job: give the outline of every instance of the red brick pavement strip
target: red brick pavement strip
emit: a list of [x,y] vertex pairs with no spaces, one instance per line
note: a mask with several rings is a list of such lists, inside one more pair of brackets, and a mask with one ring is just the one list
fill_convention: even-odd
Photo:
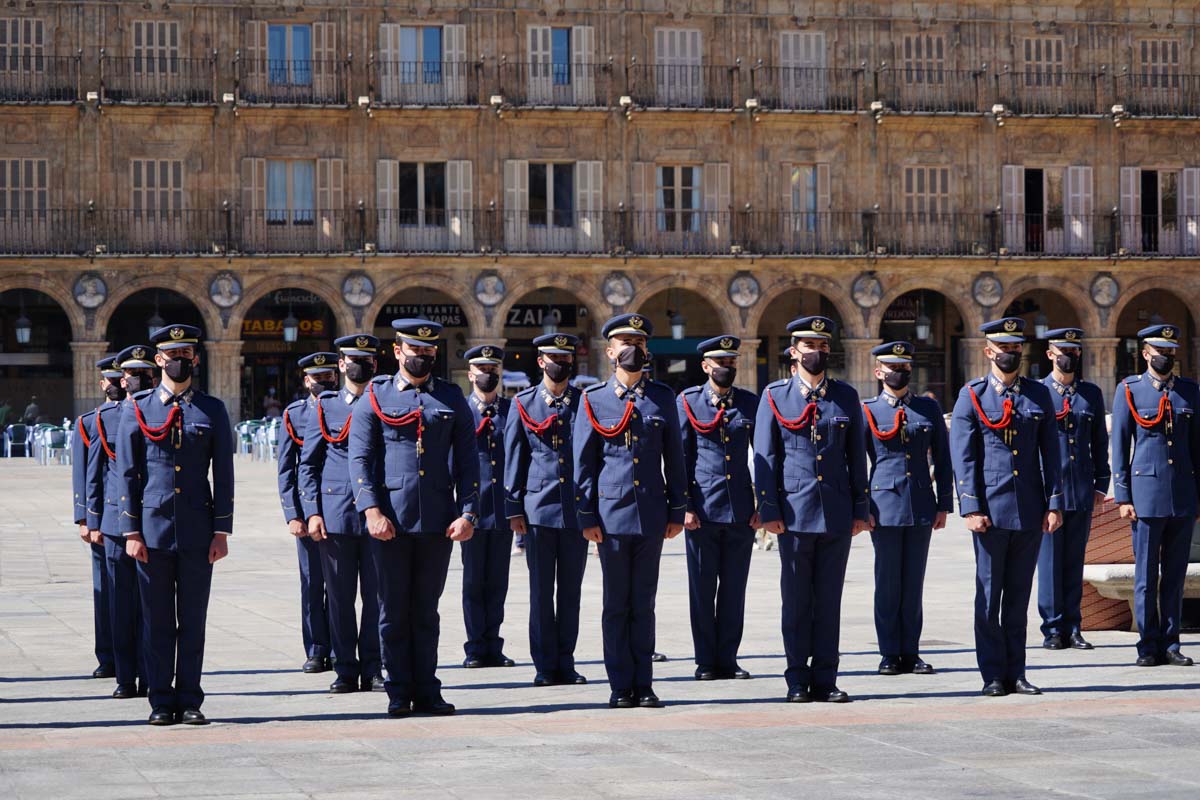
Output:
[[[1200,692],[1182,691],[1175,696],[1137,697],[1104,696],[1089,699],[1011,698],[945,704],[915,702],[878,707],[865,700],[845,706],[776,706],[746,710],[606,711],[597,714],[519,715],[504,718],[475,716],[467,712],[451,718],[275,721],[240,725],[235,718],[202,728],[176,727],[168,730],[143,727],[104,732],[105,747],[244,744],[286,741],[327,741],[331,738],[369,740],[413,740],[599,734],[816,727],[841,728],[878,725],[917,725],[953,722],[1070,719],[1200,711]],[[94,746],[96,726],[58,731],[14,731],[0,736],[0,751],[69,750]]]

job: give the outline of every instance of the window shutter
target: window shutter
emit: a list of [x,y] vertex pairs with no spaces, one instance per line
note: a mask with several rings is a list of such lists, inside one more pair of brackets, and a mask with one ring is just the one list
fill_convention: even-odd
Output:
[[1093,209],[1093,183],[1092,168],[1088,166],[1073,166],[1067,168],[1065,205],[1066,219],[1065,224],[1067,239],[1067,248],[1069,252],[1087,254],[1092,251]]
[[252,248],[265,242],[266,225],[265,221],[266,199],[266,158],[243,158],[241,164],[243,238]]
[[572,64],[572,80],[575,97],[575,104],[579,106],[590,106],[595,104],[595,66],[594,62],[595,30],[593,26],[574,26],[571,32]]
[[401,98],[400,71],[401,73],[399,39],[401,26],[393,23],[380,24],[376,67],[379,83],[379,98],[382,102],[389,103],[399,102]]
[[724,247],[728,244],[731,228],[730,166],[728,162],[712,162],[705,164],[702,178],[704,198],[704,215],[708,223],[707,229],[710,242],[719,247]]
[[[260,80],[267,72],[265,61],[267,56],[267,23],[263,21],[248,21],[244,27],[245,38],[243,52],[243,74]],[[260,91],[265,88],[265,84],[261,86],[257,80],[252,84],[251,91]]]
[[576,174],[578,250],[582,252],[601,252],[604,248],[603,221],[603,161],[581,161],[576,163]]
[[338,78],[339,74],[336,51],[336,41],[337,27],[335,22],[315,22],[312,26],[313,54],[312,72],[314,83],[314,89],[317,99],[335,100],[338,96]]
[[344,160],[339,158],[318,159],[316,166],[316,186],[318,242],[323,249],[341,249],[345,216],[344,195]]
[[509,251],[519,251],[525,249],[528,227],[528,160],[506,160],[504,168],[504,192],[505,202],[503,211],[504,221],[505,242]]
[[447,161],[447,212],[450,249],[456,251],[468,251],[473,249],[473,196],[472,181],[473,166],[471,161],[465,160]]
[[789,31],[781,33],[779,62],[781,98],[785,108],[823,108],[827,93],[827,77],[825,71],[825,38],[823,32]]
[[630,230],[635,240],[649,235],[655,230],[654,214],[656,210],[655,203],[655,165],[651,162],[633,162],[630,182],[629,207]]
[[817,229],[823,239],[827,241],[832,229],[831,171],[828,163],[816,164],[817,184],[817,204],[816,213]]
[[1025,228],[1024,167],[1017,165],[1003,165],[1002,170],[1002,220],[1004,235],[1004,244],[1010,253],[1024,252],[1025,244]]
[[447,102],[451,104],[465,103],[467,98],[467,76],[468,72],[466,38],[466,27],[463,23],[443,26],[443,73],[446,83]]
[[398,164],[397,160],[378,159],[376,167],[377,201],[377,245],[380,251],[390,252],[396,249],[399,239],[397,208],[398,200]]
[[1181,215],[1180,226],[1182,234],[1182,255],[1195,255],[1200,254],[1200,169],[1194,168],[1184,168],[1181,174],[1180,199],[1180,207]]
[[1140,186],[1140,167],[1121,167],[1120,172],[1120,204],[1121,226],[1121,246],[1133,253],[1141,250],[1141,209]]
[[547,26],[528,26],[528,90],[530,102],[536,105],[547,105],[552,103],[553,97],[551,28]]

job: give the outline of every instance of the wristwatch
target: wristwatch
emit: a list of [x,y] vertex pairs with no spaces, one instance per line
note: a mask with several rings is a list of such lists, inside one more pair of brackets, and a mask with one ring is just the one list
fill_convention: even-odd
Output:
[[478,516],[471,512],[465,512],[460,515],[464,519],[474,526],[478,525]]

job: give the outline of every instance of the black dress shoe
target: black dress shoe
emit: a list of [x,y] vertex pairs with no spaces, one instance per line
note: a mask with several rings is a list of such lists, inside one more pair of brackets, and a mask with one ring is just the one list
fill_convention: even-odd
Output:
[[850,699],[847,693],[835,687],[825,691],[813,692],[814,699],[819,702],[838,703],[847,703]]
[[900,659],[892,657],[883,657],[878,668],[878,674],[892,676],[901,674],[903,668]]
[[557,681],[554,675],[540,672],[538,672],[533,680],[533,686],[538,687],[543,687],[555,685]]
[[435,695],[427,699],[413,702],[412,708],[413,712],[438,716],[445,716],[454,714],[456,709],[454,705],[447,702],[439,695]]
[[1044,638],[1043,647],[1048,650],[1062,650],[1067,649],[1068,645],[1060,634],[1052,634]]
[[751,679],[752,675],[748,672],[735,664],[732,670],[720,672],[720,677],[724,679],[735,679],[742,680]]
[[464,659],[462,666],[467,669],[475,669],[482,668],[486,665],[482,658],[474,657],[468,657]]
[[1002,681],[994,680],[987,683],[983,688],[981,694],[986,697],[1003,697],[1008,695],[1008,690],[1005,686]]
[[647,687],[636,691],[637,705],[642,708],[662,708],[663,704],[653,690]]
[[1011,692],[1023,695],[1039,695],[1043,693],[1039,688],[1030,683],[1023,677],[1014,680],[1011,684]]
[[1180,666],[1192,666],[1194,662],[1192,658],[1184,655],[1180,652],[1175,650],[1168,650],[1161,660],[1165,665]]
[[338,677],[330,686],[328,690],[330,694],[336,694],[353,693],[358,690],[358,683],[355,679]]
[[935,674],[934,668],[918,656],[905,659],[905,671],[912,674],[925,675]]
[[564,685],[586,685],[588,681],[586,678],[577,672],[573,671],[572,672],[563,674],[559,679],[557,683]]
[[515,667],[516,662],[502,653],[489,659],[488,660],[488,666],[495,667]]
[[1153,655],[1142,655],[1137,658],[1135,664],[1139,667],[1151,667],[1158,666],[1160,662],[1157,656]]
[[718,674],[715,669],[708,667],[697,667],[694,674],[695,679],[699,681],[710,681],[718,679]]
[[387,711],[388,716],[394,718],[402,718],[410,716],[412,712],[411,702],[406,701],[394,702],[389,703]]
[[112,693],[112,697],[116,699],[130,699],[135,698],[139,695],[136,686],[128,684],[119,684]]
[[113,678],[116,676],[115,667],[111,665],[100,665],[92,672],[92,678],[97,679],[104,679]]
[[656,651],[652,653],[651,660],[653,662],[659,663],[669,661],[666,655]]
[[631,708],[636,707],[637,703],[631,690],[611,692],[609,703],[609,708]]
[[1069,646],[1074,649],[1087,650],[1095,649],[1093,645],[1084,639],[1080,631],[1073,631],[1069,638]]
[[154,709],[148,719],[148,724],[158,726],[166,726],[176,724],[177,720],[175,713],[171,710],[165,709]]
[[789,690],[786,698],[786,702],[793,703],[807,703],[812,702],[812,698],[807,689],[803,687],[796,687]]
[[307,674],[315,674],[325,672],[331,670],[331,662],[329,658],[323,657],[318,657],[314,656],[307,659],[302,666],[302,671]]
[[386,691],[386,682],[382,675],[377,675],[370,678],[362,678],[360,684],[361,691],[369,692],[373,691],[380,692]]
[[203,713],[198,709],[186,709],[182,712],[180,721],[184,724],[193,725],[207,725],[208,721]]

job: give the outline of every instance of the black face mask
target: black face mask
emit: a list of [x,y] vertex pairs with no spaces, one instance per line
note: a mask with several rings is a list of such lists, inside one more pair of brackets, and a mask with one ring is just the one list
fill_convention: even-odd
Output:
[[474,381],[476,387],[481,392],[486,394],[495,391],[499,383],[500,376],[497,373],[485,372],[476,375]]
[[192,359],[180,358],[171,358],[163,369],[164,373],[174,382],[185,382],[191,378],[193,370],[193,364]]
[[728,388],[733,385],[736,378],[737,371],[737,367],[713,367],[710,373],[710,377],[715,385],[721,388]]
[[894,370],[885,374],[882,380],[887,387],[896,390],[902,389],[908,386],[911,380],[911,372],[907,370]]
[[1153,355],[1150,361],[1150,365],[1153,370],[1160,375],[1167,375],[1172,372],[1175,362],[1175,355]]
[[126,389],[129,394],[135,394],[146,389],[152,388],[152,381],[150,376],[142,374],[133,374],[125,376]]
[[618,366],[627,372],[634,373],[638,373],[642,371],[646,361],[646,354],[639,346],[629,346],[624,348],[618,353],[617,362]]
[[1005,374],[1011,374],[1015,372],[1019,369],[1022,358],[1021,352],[1005,352],[1001,351],[994,356],[993,362],[1000,371]]
[[117,382],[109,381],[103,390],[107,399],[113,401],[118,401],[124,399],[126,395],[126,389]]
[[413,377],[418,378],[422,378],[430,374],[434,365],[435,357],[430,355],[415,355],[413,356],[406,356],[403,363],[406,371]]
[[357,384],[362,384],[371,380],[375,373],[375,368],[373,364],[350,360],[347,363],[345,372],[347,380]]
[[824,373],[827,367],[829,354],[824,351],[813,351],[803,353],[800,359],[801,366],[810,374],[815,375],[819,375]]
[[1055,357],[1055,366],[1061,372],[1067,374],[1072,374],[1077,371],[1080,361],[1080,356],[1077,354],[1060,354]]
[[310,392],[313,397],[319,396],[322,392],[329,391],[333,391],[337,389],[337,381],[314,381],[310,388]]
[[571,364],[567,363],[562,363],[546,360],[543,367],[545,375],[551,382],[556,384],[565,381],[569,378],[571,371]]

